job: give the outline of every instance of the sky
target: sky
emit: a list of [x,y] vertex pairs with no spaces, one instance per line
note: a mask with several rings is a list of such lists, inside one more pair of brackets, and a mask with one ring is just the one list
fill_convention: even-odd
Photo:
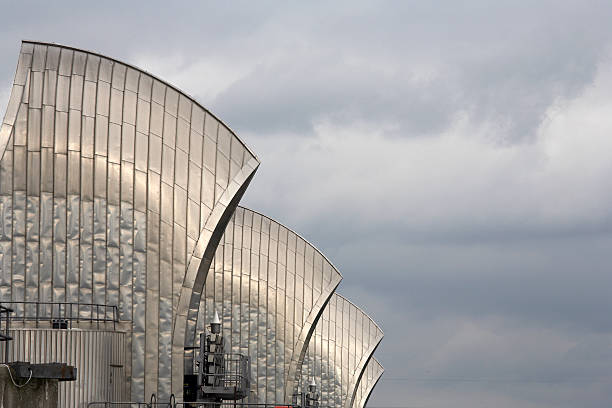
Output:
[[612,156],[612,3],[596,1],[366,1],[354,0],[330,2],[261,1],[203,2],[0,2],[0,109],[5,110],[21,39],[55,42],[96,51],[138,66],[180,87],[225,121],[258,156],[262,163],[242,202],[294,229],[323,251],[345,276],[339,290],[379,323],[386,335],[375,355],[386,369],[368,404],[370,408],[605,407],[612,406]]

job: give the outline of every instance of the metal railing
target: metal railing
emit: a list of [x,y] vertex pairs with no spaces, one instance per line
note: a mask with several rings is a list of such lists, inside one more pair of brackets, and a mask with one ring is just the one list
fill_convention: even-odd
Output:
[[300,406],[293,404],[287,404],[283,403],[273,404],[248,403],[232,401],[233,402],[177,402],[173,393],[168,402],[158,402],[155,394],[152,394],[150,402],[113,402],[109,401],[93,402],[88,403],[87,408],[160,408],[300,408]]
[[[14,339],[9,335],[10,325],[10,315],[13,311],[13,309],[0,305],[0,341],[5,342],[4,347],[4,363],[7,363],[9,359],[9,347],[8,342]],[[2,324],[3,320],[5,322],[4,333],[2,333]]]
[[205,380],[205,384],[210,384],[217,387],[243,389],[248,390],[249,386],[249,361],[248,357],[241,354],[221,353],[208,353],[208,357],[212,356],[220,361],[224,362],[222,372],[212,373],[201,373]]
[[165,408],[282,408],[300,408],[299,406],[281,403],[277,404],[238,403],[228,402],[224,402],[220,403],[216,402],[154,402],[150,403],[144,402],[115,402],[105,401],[103,402],[91,402],[87,404],[87,408],[158,408],[156,407]]
[[177,402],[172,405],[168,405],[169,408],[215,408],[302,408],[297,405],[281,403],[275,404],[247,403],[235,402],[231,402],[226,402]]
[[90,402],[87,404],[87,408],[150,408],[157,407],[168,408],[174,408],[176,404],[153,402],[154,403],[140,402],[119,402],[105,401],[103,402]]
[[[37,327],[39,323],[46,322],[50,323],[52,328],[65,329],[72,329],[73,322],[88,322],[94,324],[99,329],[101,324],[112,323],[114,331],[119,320],[118,310],[117,306],[100,304],[86,303],[52,302],[22,301],[4,301],[0,303],[0,308],[8,309],[15,312],[14,316],[7,315],[5,318],[8,326],[9,321],[18,322],[35,322]],[[3,318],[2,313],[0,313],[0,320]],[[10,305],[10,308],[3,305]]]

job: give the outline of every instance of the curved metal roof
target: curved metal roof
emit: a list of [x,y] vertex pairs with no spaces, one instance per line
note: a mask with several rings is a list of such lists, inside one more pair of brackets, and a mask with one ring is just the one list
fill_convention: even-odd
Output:
[[[22,43],[27,44],[52,46],[84,53],[86,54],[93,55],[112,61],[116,62],[145,74],[154,79],[175,90],[180,94],[189,98],[192,102],[200,107],[209,114],[214,117],[217,121],[228,129],[233,134],[237,136],[236,132],[233,131],[230,126],[220,119],[220,118],[198,102],[196,98],[193,97],[188,93],[184,91],[162,78],[134,65],[100,53],[58,43],[29,40],[22,40]],[[244,148],[248,150],[251,155],[258,160],[257,155],[238,137]]]
[[197,284],[204,281],[217,244],[237,204],[259,165],[258,159],[233,132],[193,98],[140,69],[96,53],[49,43],[23,41],[18,65],[5,118],[0,129],[0,261],[0,298],[20,301],[87,303],[118,306],[122,327],[130,334],[131,360],[126,368],[133,400],[145,400],[154,392],[163,400],[173,393],[180,398],[183,390],[185,333],[190,303],[200,302]]

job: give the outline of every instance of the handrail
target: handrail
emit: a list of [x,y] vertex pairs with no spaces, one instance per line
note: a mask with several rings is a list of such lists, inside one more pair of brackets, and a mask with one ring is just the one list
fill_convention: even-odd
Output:
[[287,404],[283,403],[271,404],[236,402],[237,401],[227,402],[218,402],[210,401],[206,402],[202,401],[196,402],[177,402],[174,394],[171,394],[168,402],[158,402],[155,393],[151,394],[150,402],[123,401],[121,402],[105,401],[89,402],[86,408],[93,408],[98,407],[105,408],[124,407],[128,406],[131,407],[135,406],[138,408],[142,407],[147,408],[159,407],[174,408],[182,407],[189,408],[205,407],[208,408],[214,407],[219,408],[229,407],[252,408],[300,408],[300,406],[295,404]]
[[[13,311],[13,309],[5,307],[0,304],[0,341],[5,343],[4,346],[4,363],[8,363],[9,357],[9,341],[13,340],[12,336],[10,336],[10,315]],[[2,320],[4,319],[6,320],[5,331],[6,332],[2,333]],[[2,315],[6,315],[5,317]]]
[[[248,367],[249,361],[248,357],[241,354],[233,353],[220,353],[210,352],[206,355],[213,358],[217,357],[219,361],[223,361],[223,365],[220,367],[220,371],[201,373],[204,391],[214,393],[213,389],[220,387],[227,389],[234,389],[234,394],[240,390],[248,390],[249,386],[249,369]],[[199,367],[200,371],[203,368]]]
[[109,401],[100,401],[90,402],[87,404],[87,408],[118,408],[123,407],[152,408],[156,407],[171,408],[177,408],[181,407],[188,408],[199,408],[203,407],[208,408],[214,407],[219,408],[231,407],[242,408],[301,408],[297,405],[281,403],[276,404],[272,404],[229,402],[206,402],[202,401],[196,402],[176,402],[171,395],[170,402],[154,402],[153,398],[151,402],[137,402],[133,401],[129,402]]
[[[72,322],[78,322],[82,321],[96,323],[99,329],[101,323],[113,323],[113,330],[116,329],[116,325],[119,321],[118,308],[114,305],[97,304],[93,303],[50,302],[28,301],[2,301],[0,304],[0,310],[6,309],[16,312],[16,315],[10,316],[10,320],[15,321],[33,321],[37,323],[43,321],[51,321],[52,324],[57,324],[61,328],[72,329]],[[12,305],[11,309],[3,305]],[[34,309],[34,312],[28,311]]]

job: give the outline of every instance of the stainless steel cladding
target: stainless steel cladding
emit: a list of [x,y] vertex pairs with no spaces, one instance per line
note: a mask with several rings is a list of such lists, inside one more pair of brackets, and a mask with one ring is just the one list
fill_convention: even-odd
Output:
[[80,408],[85,406],[87,402],[112,400],[116,401],[125,400],[128,392],[125,369],[126,363],[126,333],[116,331],[82,330],[77,329],[66,330],[26,328],[10,330],[14,340],[9,345],[10,361],[27,361],[35,363],[65,362],[77,368],[77,380],[69,382],[60,382],[58,406],[68,408]]
[[373,320],[360,309],[342,296],[334,293],[324,310],[316,326],[315,332],[309,343],[307,355],[304,363],[302,384],[307,384],[314,377],[320,387],[321,397],[320,405],[326,407],[337,407],[352,408],[359,383],[364,371],[376,348],[382,339],[383,333]]
[[378,382],[384,371],[382,366],[375,358],[371,358],[367,364],[358,386],[356,395],[353,404],[353,408],[365,408],[372,392]]
[[248,148],[218,119],[185,94],[141,70],[94,53],[51,44],[23,42],[7,111],[0,132],[0,300],[88,303],[118,306],[121,320],[126,323],[130,356],[126,366],[126,376],[131,379],[131,399],[145,400],[154,392],[166,401],[171,392],[182,397],[185,340],[188,313],[197,314],[200,296],[216,247],[228,220],[260,162]]
[[224,335],[234,352],[250,356],[252,375],[250,402],[269,403],[291,401],[292,394],[297,391],[297,378],[301,378],[300,369],[308,344],[322,309],[341,280],[341,275],[327,259],[315,248],[298,235],[272,219],[245,208],[239,207],[227,227],[206,280],[205,293],[196,322],[192,322],[195,328],[194,334],[203,331],[205,323],[210,322],[216,309],[222,317]]
[[[358,389],[365,367],[383,334],[373,321],[346,299],[333,294],[342,277],[324,255],[294,232],[259,213],[237,206],[257,168],[259,161],[226,125],[188,96],[141,70],[98,54],[52,44],[23,42],[5,118],[0,128],[0,301],[13,304],[18,325],[14,327],[13,358],[35,362],[54,361],[77,365],[79,381],[63,385],[60,405],[70,407],[97,399],[145,401],[155,392],[159,401],[167,401],[172,393],[181,401],[184,375],[193,369],[192,355],[183,350],[193,344],[216,309],[222,316],[224,333],[233,352],[250,356],[253,383],[250,402],[290,402],[302,379],[313,376],[320,385],[323,406],[350,408],[354,400],[360,405],[369,388]],[[43,329],[59,314],[68,322],[66,330]],[[112,311],[112,318],[100,321],[99,310]]]

